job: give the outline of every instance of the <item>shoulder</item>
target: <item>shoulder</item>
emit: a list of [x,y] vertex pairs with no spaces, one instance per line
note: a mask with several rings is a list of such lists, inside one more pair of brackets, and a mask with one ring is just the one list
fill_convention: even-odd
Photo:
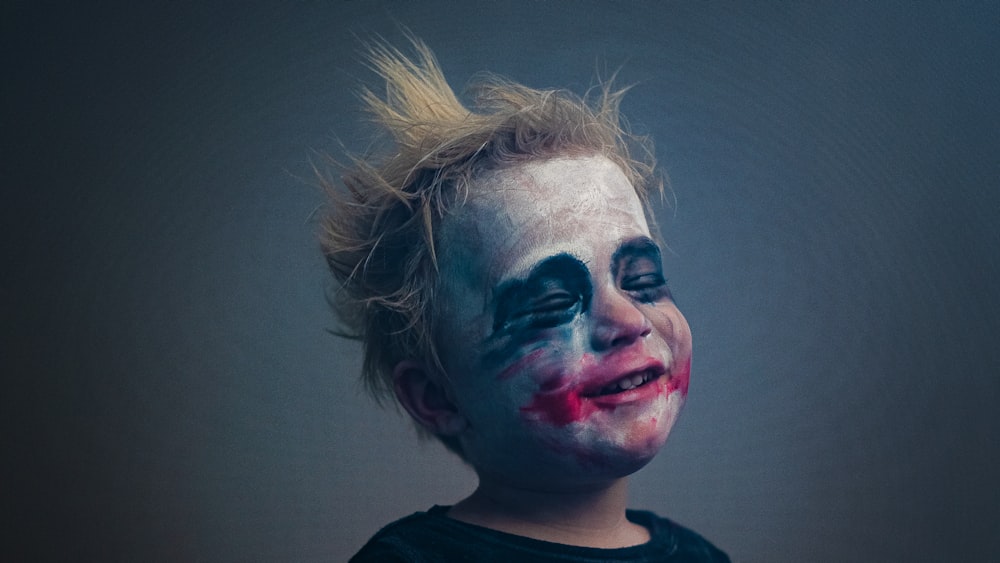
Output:
[[465,560],[459,553],[464,542],[461,528],[452,520],[445,516],[448,507],[435,506],[425,512],[418,512],[388,524],[375,534],[349,562],[354,563],[383,562],[411,562],[415,563],[437,561]]
[[628,516],[629,520],[647,527],[650,531],[652,544],[660,546],[670,554],[670,561],[685,562],[697,562],[730,563],[728,555],[698,533],[671,520],[657,515],[653,512],[637,510],[628,510]]

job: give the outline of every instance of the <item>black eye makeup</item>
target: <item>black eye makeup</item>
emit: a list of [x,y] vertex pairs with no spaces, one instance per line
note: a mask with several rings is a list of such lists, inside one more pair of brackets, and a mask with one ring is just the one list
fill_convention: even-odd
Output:
[[619,287],[630,294],[638,301],[645,303],[651,303],[666,299],[673,300],[663,273],[661,253],[659,247],[654,241],[646,237],[640,237],[627,241],[621,245],[612,258],[612,271]]
[[568,322],[587,309],[590,303],[593,291],[586,265],[578,259],[568,254],[563,253],[546,258],[533,268],[526,278],[505,282],[496,291],[493,328],[495,332],[512,328],[522,328],[531,330],[551,328]]

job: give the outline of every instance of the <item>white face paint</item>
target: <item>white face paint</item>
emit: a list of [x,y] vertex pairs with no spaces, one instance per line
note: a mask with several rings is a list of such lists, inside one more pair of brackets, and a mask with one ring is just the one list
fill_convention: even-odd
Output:
[[590,485],[628,475],[648,463],[664,443],[686,395],[691,354],[690,329],[669,295],[657,245],[652,241],[639,198],[621,170],[607,158],[596,156],[531,162],[496,172],[476,182],[466,204],[443,221],[440,241],[439,332],[442,361],[450,377],[454,402],[469,424],[460,437],[467,458],[480,475],[517,486],[558,489]]

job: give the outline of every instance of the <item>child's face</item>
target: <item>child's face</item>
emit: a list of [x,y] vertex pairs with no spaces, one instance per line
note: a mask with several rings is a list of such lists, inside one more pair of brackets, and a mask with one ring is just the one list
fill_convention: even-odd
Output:
[[451,381],[452,399],[469,424],[460,437],[467,459],[480,474],[515,485],[554,489],[593,484],[628,475],[646,464],[664,443],[687,394],[692,339],[687,322],[675,306],[666,287],[659,249],[651,239],[640,201],[619,167],[602,156],[533,162],[500,171],[474,185],[467,204],[443,221],[440,245],[439,342],[443,362]]

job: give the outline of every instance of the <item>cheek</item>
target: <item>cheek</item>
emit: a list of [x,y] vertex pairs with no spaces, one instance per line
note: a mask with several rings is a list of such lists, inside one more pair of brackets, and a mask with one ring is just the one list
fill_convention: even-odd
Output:
[[523,372],[531,366],[543,361],[546,356],[550,354],[550,351],[543,347],[532,350],[526,353],[519,358],[502,369],[495,378],[501,381],[508,380]]
[[564,343],[558,345],[546,338],[539,347],[529,350],[500,370],[496,379],[510,387],[522,387],[517,404],[522,420],[544,422],[553,426],[560,427],[585,419],[595,409],[582,399],[574,384],[574,373],[581,367],[575,365],[586,361],[586,354],[582,359],[573,346]]
[[692,338],[689,326],[685,318],[673,304],[659,305],[649,317],[651,322],[659,334],[666,342],[675,358],[683,360],[690,358],[692,347]]
[[669,315],[670,319],[670,338],[669,342],[674,358],[674,363],[671,368],[670,392],[678,389],[683,397],[687,395],[690,376],[690,370],[692,355],[692,337],[688,323],[681,313],[674,306],[673,314]]
[[678,364],[671,368],[671,376],[667,384],[667,394],[671,393],[675,391],[680,391],[681,395],[686,397],[688,392],[690,373],[691,358],[689,354],[686,359],[678,360]]
[[577,392],[570,390],[558,392],[546,392],[542,389],[539,393],[535,394],[530,403],[520,409],[522,414],[527,420],[540,421],[556,427],[561,427],[584,420],[594,412],[594,407],[591,403],[583,401]]
[[569,325],[540,331],[528,331],[522,334],[510,334],[489,345],[488,349],[482,357],[480,368],[484,373],[493,374],[495,380],[502,382],[534,381],[537,386],[544,386],[562,375],[568,360],[579,353],[574,343],[574,326]]
[[[466,403],[482,413],[493,411],[499,417],[514,415],[523,419],[528,412],[549,413],[540,416],[546,419],[561,421],[575,419],[580,399],[574,394],[562,392],[571,379],[569,366],[574,355],[573,348],[550,336],[517,341],[510,339],[483,356],[477,364],[478,369],[467,370],[473,377],[462,385],[461,395],[467,399]],[[535,397],[545,397],[544,404],[539,404]]]

